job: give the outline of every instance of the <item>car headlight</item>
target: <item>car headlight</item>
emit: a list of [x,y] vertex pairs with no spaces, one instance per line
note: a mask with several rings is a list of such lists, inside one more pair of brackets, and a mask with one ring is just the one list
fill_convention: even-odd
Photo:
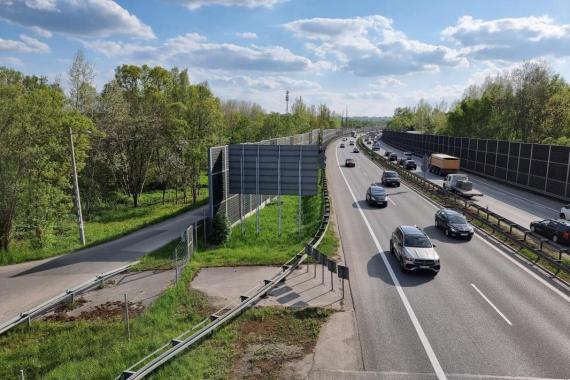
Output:
[[451,231],[456,232],[457,232],[457,229],[455,227],[451,226],[449,227]]

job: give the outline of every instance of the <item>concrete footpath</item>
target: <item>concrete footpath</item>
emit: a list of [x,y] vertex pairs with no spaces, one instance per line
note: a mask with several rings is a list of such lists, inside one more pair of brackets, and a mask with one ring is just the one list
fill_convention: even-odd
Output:
[[48,300],[72,287],[76,286],[104,272],[120,267],[136,260],[140,257],[180,237],[181,233],[192,223],[202,218],[208,206],[204,206],[179,215],[162,222],[147,227],[115,240],[99,245],[68,254],[48,259],[0,267],[0,324],[5,321]]

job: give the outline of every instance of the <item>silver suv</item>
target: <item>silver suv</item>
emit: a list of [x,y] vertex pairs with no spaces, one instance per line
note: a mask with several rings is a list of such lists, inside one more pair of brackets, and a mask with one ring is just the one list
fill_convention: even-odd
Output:
[[396,228],[390,239],[390,252],[394,254],[400,265],[402,271],[414,271],[419,269],[432,271],[435,276],[440,271],[440,259],[435,249],[435,245],[431,243],[429,238],[419,227],[402,225]]

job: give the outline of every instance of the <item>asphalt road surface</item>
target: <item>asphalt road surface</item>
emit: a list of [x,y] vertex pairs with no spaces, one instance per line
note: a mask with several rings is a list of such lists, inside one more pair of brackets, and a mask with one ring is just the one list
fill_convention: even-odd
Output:
[[0,324],[5,321],[44,302],[69,289],[91,279],[97,275],[120,267],[134,261],[141,256],[158,248],[180,237],[182,232],[192,223],[202,218],[208,206],[204,206],[179,215],[157,224],[152,225],[118,239],[99,245],[72,253],[48,259],[0,267]]
[[[476,234],[470,242],[448,238],[434,227],[434,217],[437,207],[405,186],[388,189],[389,201],[387,208],[369,207],[365,200],[365,193],[370,183],[380,181],[382,170],[362,153],[354,155],[350,146],[341,149],[338,141],[329,145],[327,152],[327,175],[346,259],[351,271],[351,286],[365,370],[378,373],[379,378],[474,378],[510,377],[515,378],[570,378],[570,298],[568,290],[558,287],[532,270],[529,266]],[[389,252],[389,238],[394,229],[401,224],[416,225],[423,228],[437,246],[442,268],[437,276],[419,273],[402,273],[395,259]],[[356,168],[343,168],[344,160],[349,157],[356,158]]]
[[[556,200],[526,191],[517,189],[470,173],[466,173],[473,183],[474,189],[482,193],[483,197],[473,197],[472,200],[476,203],[491,210],[508,219],[529,229],[531,221],[553,218],[559,218],[560,210],[564,203]],[[423,173],[421,169],[422,159],[415,156],[413,158],[417,164],[416,174],[424,176],[432,182],[441,185],[443,184],[443,177],[427,172]],[[399,157],[403,157],[403,151],[395,148],[380,140],[381,149],[375,152],[382,155],[388,150],[396,153]]]

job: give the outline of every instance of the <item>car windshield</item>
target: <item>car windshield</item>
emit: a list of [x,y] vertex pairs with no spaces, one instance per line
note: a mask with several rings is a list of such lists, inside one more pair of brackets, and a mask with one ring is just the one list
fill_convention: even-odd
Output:
[[385,190],[382,188],[377,187],[373,187],[372,189],[371,187],[371,193],[374,195],[381,195],[385,194]]
[[465,218],[461,215],[453,214],[449,215],[448,214],[449,223],[454,224],[467,224],[467,222]]
[[422,235],[406,235],[404,241],[404,245],[407,247],[427,248],[431,248],[432,246],[431,242],[429,240],[426,236]]
[[354,161],[354,159],[347,159],[346,162],[349,163],[353,163]]

